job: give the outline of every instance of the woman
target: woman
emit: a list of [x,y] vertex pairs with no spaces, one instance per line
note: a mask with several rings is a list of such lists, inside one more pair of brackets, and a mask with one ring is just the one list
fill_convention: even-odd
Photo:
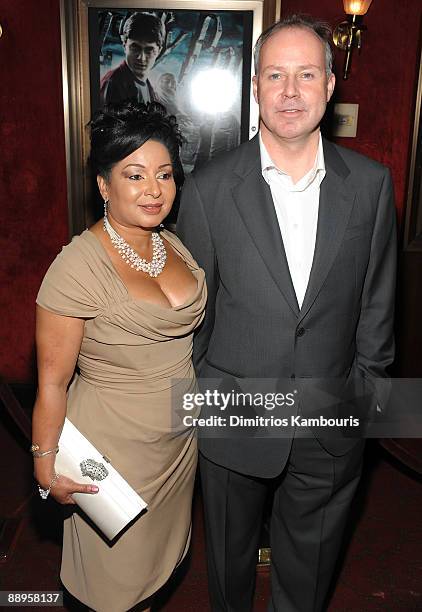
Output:
[[[77,512],[65,520],[61,579],[70,593],[94,610],[116,612],[127,610],[141,601],[145,610],[150,597],[165,583],[186,552],[190,539],[191,501],[197,454],[194,431],[175,426],[176,408],[180,408],[182,395],[193,390],[195,384],[191,356],[193,330],[202,320],[206,297],[204,274],[177,238],[168,231],[157,229],[170,211],[184,177],[179,157],[180,136],[173,119],[166,116],[163,107],[155,102],[147,106],[128,103],[101,111],[91,123],[91,161],[97,172],[98,186],[105,203],[104,218],[64,247],[46,274],[37,298],[37,341],[39,388],[33,419],[33,441],[37,448],[34,473],[44,497],[49,494],[62,504],[73,504],[72,494],[79,491],[92,496],[99,490],[93,485],[82,485],[54,472],[55,451],[65,416],[96,446],[148,504],[147,511],[113,543],[106,542]],[[67,389],[77,364],[79,372]]]

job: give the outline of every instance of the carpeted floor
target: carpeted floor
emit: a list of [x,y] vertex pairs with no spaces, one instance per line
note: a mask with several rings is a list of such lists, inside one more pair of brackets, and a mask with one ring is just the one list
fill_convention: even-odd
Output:
[[[328,612],[360,612],[371,611],[410,612],[422,609],[422,490],[420,478],[404,469],[374,442],[370,442],[367,450],[364,474],[349,524],[349,533],[338,568],[338,575]],[[0,516],[21,518],[19,532],[9,559],[0,565],[0,590],[54,590],[60,588],[59,579],[61,520],[60,511],[53,501],[44,502],[32,493],[34,489],[31,474],[31,459],[26,450],[27,443],[8,421],[0,424],[0,473],[2,485],[0,489]],[[198,491],[194,500],[194,518],[193,539],[190,555],[168,589],[163,592],[155,610],[162,612],[207,612],[209,608],[207,598],[207,587],[201,502]],[[265,571],[257,573],[257,581],[254,612],[265,612],[269,590],[269,574]],[[67,600],[66,609],[73,610],[73,603]],[[44,610],[40,606],[30,610]],[[50,607],[49,610],[64,610]]]

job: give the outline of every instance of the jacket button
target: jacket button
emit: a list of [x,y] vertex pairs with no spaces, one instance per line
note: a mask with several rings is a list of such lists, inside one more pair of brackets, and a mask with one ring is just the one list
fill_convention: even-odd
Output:
[[296,332],[296,336],[299,337],[303,336],[305,333],[305,329],[303,327],[299,327]]

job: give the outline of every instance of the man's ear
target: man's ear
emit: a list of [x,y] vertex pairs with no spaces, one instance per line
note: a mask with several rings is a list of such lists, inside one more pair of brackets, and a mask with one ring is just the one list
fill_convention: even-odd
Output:
[[258,97],[258,79],[257,75],[254,75],[252,79],[253,88],[253,92],[254,98],[257,104],[259,104]]
[[109,197],[108,196],[108,185],[106,180],[102,176],[98,175],[97,176],[97,184],[101,195],[104,201],[108,201]]
[[332,96],[334,90],[335,84],[335,77],[334,73],[331,73],[327,80],[327,103],[328,103]]

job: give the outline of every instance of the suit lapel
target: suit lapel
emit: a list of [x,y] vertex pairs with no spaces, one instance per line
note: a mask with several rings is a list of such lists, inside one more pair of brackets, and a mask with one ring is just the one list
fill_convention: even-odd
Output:
[[350,187],[346,188],[345,179],[349,173],[349,170],[332,144],[324,140],[324,157],[326,169],[326,175],[321,184],[317,231],[314,258],[307,289],[300,313],[300,319],[304,318],[315,301],[332,266],[341,244],[349,220],[355,197],[355,192],[350,190]]
[[257,136],[244,148],[244,152],[236,171],[240,180],[232,190],[233,197],[241,217],[253,241],[272,277],[294,314],[298,317],[299,311],[298,304],[292,283],[281,235],[270,189],[262,176],[259,149],[259,142]]
[[349,170],[332,143],[323,140],[326,175],[321,185],[317,230],[314,258],[307,289],[300,312],[291,278],[283,243],[270,189],[262,176],[260,160],[258,136],[244,146],[244,152],[235,171],[240,179],[233,188],[232,194],[240,215],[255,245],[266,265],[273,279],[292,311],[300,320],[304,318],[314,303],[333,264],[339,249],[352,211],[355,195],[345,183]]

